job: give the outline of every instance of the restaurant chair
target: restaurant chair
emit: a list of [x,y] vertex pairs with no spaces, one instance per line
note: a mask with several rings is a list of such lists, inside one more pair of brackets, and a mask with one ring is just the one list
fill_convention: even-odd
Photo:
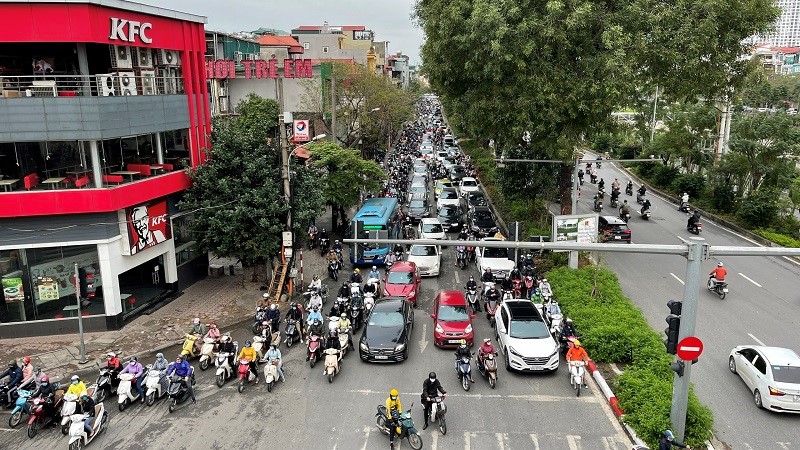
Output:
[[175,169],[174,168],[173,164],[151,164],[151,166],[156,167],[158,167],[165,171],[172,171]]
[[110,184],[120,184],[124,182],[123,176],[121,175],[102,175],[102,179],[103,183]]
[[23,179],[24,188],[27,190],[31,190],[32,189],[39,184],[39,179],[37,174],[35,173],[31,173],[33,174],[26,175]]
[[82,188],[90,183],[90,177],[88,176],[83,176],[75,181],[75,184],[74,182],[76,188]]
[[151,174],[150,164],[128,164],[126,170],[131,171],[139,172],[142,176],[150,176]]

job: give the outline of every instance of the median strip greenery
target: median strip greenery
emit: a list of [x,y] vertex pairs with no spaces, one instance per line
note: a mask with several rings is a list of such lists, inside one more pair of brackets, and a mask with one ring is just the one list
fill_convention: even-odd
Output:
[[[662,336],[650,327],[639,308],[624,295],[615,274],[605,269],[594,267],[588,267],[577,270],[558,268],[547,273],[547,277],[562,308],[568,317],[572,318],[583,343],[593,360],[597,362],[626,363],[625,371],[611,383],[622,409],[626,414],[624,419],[651,448],[657,448],[658,437],[666,429],[670,428],[670,410],[672,398],[673,373],[669,365],[673,357],[666,352]],[[713,424],[713,415],[708,407],[700,403],[695,394],[690,392],[686,428],[686,441],[697,448],[709,437]]]

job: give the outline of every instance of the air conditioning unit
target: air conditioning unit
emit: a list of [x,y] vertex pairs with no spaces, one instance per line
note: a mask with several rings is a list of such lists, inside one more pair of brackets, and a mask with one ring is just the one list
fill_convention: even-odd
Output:
[[156,72],[153,70],[140,70],[141,84],[141,95],[155,95],[157,91],[156,90]]
[[178,94],[178,87],[177,70],[169,68],[163,68],[158,70],[158,93],[163,95]]
[[104,96],[113,96],[117,95],[116,86],[117,88],[117,79],[114,74],[97,74],[96,77],[98,92],[99,95]]
[[227,113],[229,108],[228,107],[229,103],[227,97],[222,97],[220,98],[219,99],[219,109],[221,113]]
[[152,52],[150,48],[143,48],[141,47],[136,49],[135,67],[148,68],[153,67],[153,57]]
[[241,62],[242,60],[242,52],[238,51],[235,51],[234,54],[234,60],[237,62]]
[[125,46],[118,45],[110,46],[111,56],[111,66],[114,68],[132,68],[133,66],[132,48]]
[[121,72],[118,74],[119,82],[119,87],[120,95],[125,96],[138,95],[138,91],[136,79],[134,72]]
[[158,65],[163,66],[177,67],[181,65],[179,52],[172,50],[159,49],[158,60]]

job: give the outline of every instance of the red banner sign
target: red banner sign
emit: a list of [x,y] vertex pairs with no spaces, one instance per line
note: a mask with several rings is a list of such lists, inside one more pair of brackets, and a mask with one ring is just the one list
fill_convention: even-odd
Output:
[[[269,60],[242,60],[240,63],[244,71],[243,78],[250,79],[254,78],[259,79],[265,79],[267,78],[276,79],[280,77],[287,78],[313,78],[312,63],[312,59],[285,59],[283,62],[283,68],[279,72],[277,59]],[[219,59],[219,60],[206,62],[206,79],[216,79],[237,78],[236,67],[238,63],[234,60]]]
[[171,230],[169,218],[167,212],[167,204],[166,200],[160,200],[148,204],[140,205],[130,208],[126,212],[126,217],[128,225],[128,232],[130,249],[130,253],[133,254],[154,246],[171,238]]

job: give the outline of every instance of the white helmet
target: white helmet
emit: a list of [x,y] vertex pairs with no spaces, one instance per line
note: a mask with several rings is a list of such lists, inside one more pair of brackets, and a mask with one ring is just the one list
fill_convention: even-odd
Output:
[[719,267],[723,267],[723,263],[722,262],[718,262],[717,266]]
[[267,299],[269,298],[269,294],[267,293],[263,293],[262,296],[262,298]]
[[277,304],[274,303],[270,305],[270,309],[273,310],[277,309]]

